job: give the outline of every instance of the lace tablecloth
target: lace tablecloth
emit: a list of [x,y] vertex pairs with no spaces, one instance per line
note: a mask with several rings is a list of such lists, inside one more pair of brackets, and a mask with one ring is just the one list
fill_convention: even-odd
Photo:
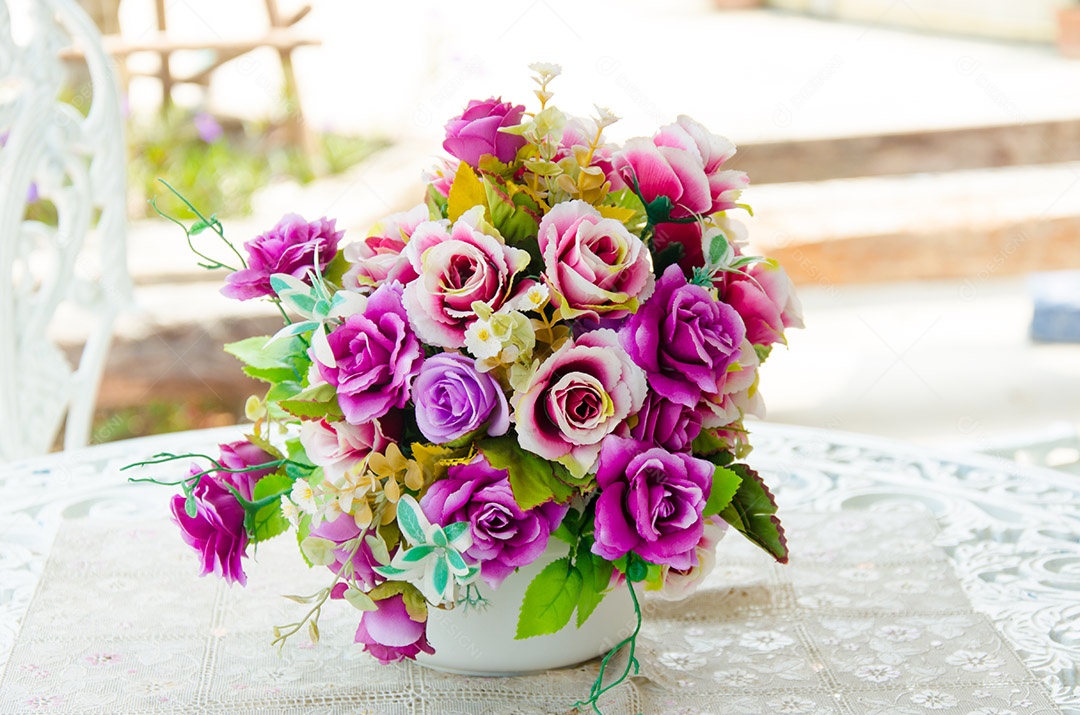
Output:
[[[987,461],[964,464],[882,451],[875,445],[841,444],[813,431],[762,429],[754,462],[778,483],[794,554],[791,565],[778,568],[735,535],[721,543],[718,567],[700,592],[683,602],[646,601],[640,677],[616,690],[603,706],[606,713],[946,713],[986,715],[1080,712],[1077,707],[1078,565],[1077,491],[1037,473],[1007,474],[1012,468]],[[322,574],[300,566],[287,538],[263,545],[245,590],[194,576],[197,563],[163,516],[167,490],[139,489],[105,476],[151,447],[147,444],[33,463],[0,474],[0,659],[8,659],[0,684],[0,713],[457,713],[562,713],[587,692],[597,671],[595,664],[524,678],[465,678],[437,673],[411,664],[381,667],[350,642],[357,615],[346,604],[334,604],[321,620],[323,640],[316,648],[294,640],[280,653],[269,645],[273,625],[295,621],[300,609],[280,594],[310,592],[324,585]],[[29,496],[59,483],[69,498],[52,501]],[[104,479],[91,488],[83,471]],[[173,438],[194,443],[207,435]]]

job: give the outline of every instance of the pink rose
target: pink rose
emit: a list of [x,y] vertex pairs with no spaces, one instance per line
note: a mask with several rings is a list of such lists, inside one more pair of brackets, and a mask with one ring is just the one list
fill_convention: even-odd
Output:
[[674,601],[682,600],[693,594],[704,580],[712,571],[715,565],[716,547],[726,532],[727,524],[718,517],[711,517],[704,520],[704,531],[695,549],[696,555],[696,564],[687,569],[677,569],[669,567],[665,570],[663,586],[658,595],[665,600]]
[[518,150],[527,143],[523,137],[499,131],[503,127],[513,127],[520,124],[525,109],[523,105],[513,105],[498,98],[491,98],[482,101],[470,100],[463,113],[446,124],[446,138],[442,146],[448,153],[476,168],[482,156],[489,154],[505,164],[514,161]]
[[406,659],[414,659],[421,651],[432,655],[435,651],[426,638],[426,623],[412,620],[406,608],[402,594],[396,594],[376,601],[377,610],[364,612],[361,616],[360,621],[355,637],[355,642],[364,644],[364,650],[375,657],[384,665]]
[[[382,452],[388,447],[392,440],[385,434],[380,420],[373,420],[355,425],[342,421],[306,420],[301,423],[299,438],[307,456],[312,463],[322,467],[327,478],[335,481],[342,478],[348,470],[361,462],[373,451]],[[388,415],[381,421],[386,421]]]
[[621,221],[601,217],[599,211],[584,201],[575,200],[558,204],[541,219],[538,240],[546,269],[545,278],[552,292],[552,299],[565,319],[586,316],[596,319],[602,317],[621,318],[637,310],[639,303],[650,296],[655,285],[651,255],[643,242],[628,231]]
[[683,221],[734,208],[740,192],[749,182],[744,172],[721,169],[722,164],[734,154],[734,145],[724,138],[712,134],[689,117],[680,116],[675,124],[665,126],[651,139],[631,138],[614,158],[615,175],[612,179],[612,188],[631,187],[647,205],[650,220],[654,225],[672,221]]
[[[418,336],[426,343],[446,348],[460,348],[465,346],[465,331],[477,318],[471,307],[476,300],[497,311],[514,296],[514,278],[528,266],[530,258],[526,251],[506,246],[499,237],[485,234],[478,227],[482,214],[482,207],[464,214],[449,231],[444,222],[425,222],[415,230],[406,249],[406,253],[418,278],[409,284],[405,291],[404,302],[410,320]],[[533,283],[525,281],[517,287],[517,292],[525,292]]]
[[560,461],[578,478],[592,470],[604,439],[629,416],[640,409],[647,393],[646,377],[643,370],[635,365],[620,345],[616,332],[607,329],[589,332],[565,344],[541,365],[524,391],[515,395],[515,418],[520,446],[546,459]]
[[787,344],[783,331],[788,327],[804,328],[801,306],[791,281],[782,267],[773,259],[751,265],[747,274],[739,273],[723,273],[716,282],[721,299],[733,307],[743,317],[747,331],[746,336],[752,344],[767,346],[778,342]]
[[408,260],[402,253],[412,234],[420,224],[429,220],[429,212],[426,206],[420,205],[408,211],[391,215],[372,228],[370,235],[360,241],[346,245],[343,250],[344,258],[350,265],[343,278],[343,288],[366,292],[389,280],[398,280],[405,285],[416,277]]

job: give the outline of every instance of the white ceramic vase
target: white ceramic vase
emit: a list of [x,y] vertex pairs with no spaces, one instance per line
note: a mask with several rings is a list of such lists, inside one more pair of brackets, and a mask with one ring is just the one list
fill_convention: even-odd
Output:
[[520,605],[530,581],[550,562],[567,555],[568,546],[553,540],[543,555],[534,562],[512,574],[494,591],[478,580],[479,589],[490,604],[481,609],[458,607],[452,610],[429,609],[427,638],[435,650],[435,655],[419,654],[416,661],[427,667],[456,674],[494,676],[520,675],[578,664],[605,654],[614,646],[633,632],[636,622],[632,600],[624,585],[616,588],[604,598],[580,629],[575,627],[575,615],[567,626],[554,634],[514,640]]

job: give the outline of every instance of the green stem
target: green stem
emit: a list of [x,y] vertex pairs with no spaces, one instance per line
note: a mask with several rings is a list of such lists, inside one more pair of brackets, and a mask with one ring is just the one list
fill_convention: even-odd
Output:
[[[159,178],[158,181],[164,185],[192,211],[195,215],[215,232],[232,252],[237,256],[243,268],[248,268],[247,263],[243,256],[235,246],[225,237],[224,233],[220,227],[220,223],[212,219],[208,219],[176,189],[163,179]],[[190,234],[185,229],[188,239],[188,243],[192,251],[198,255],[207,258],[197,251],[192,247]],[[221,264],[224,267],[229,267]]]
[[[586,700],[574,703],[575,708],[589,706],[596,715],[604,715],[599,708],[599,701],[607,693],[622,684],[631,674],[631,668],[636,676],[639,668],[639,663],[635,656],[636,646],[636,640],[642,625],[642,615],[637,595],[632,582],[627,579],[626,583],[632,600],[636,617],[635,629],[630,636],[621,641],[610,650],[601,661],[599,672],[590,692],[590,697]],[[603,685],[605,672],[612,658],[626,646],[629,646],[628,658],[622,673],[607,686]]]

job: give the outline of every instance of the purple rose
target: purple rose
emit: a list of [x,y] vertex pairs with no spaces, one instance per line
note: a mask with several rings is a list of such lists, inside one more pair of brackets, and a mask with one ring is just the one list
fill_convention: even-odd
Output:
[[376,601],[377,610],[363,612],[355,637],[355,642],[364,644],[364,650],[374,656],[384,665],[407,658],[414,659],[421,651],[432,655],[435,651],[426,638],[426,623],[412,620],[407,612],[402,594],[396,594],[387,598]]
[[361,530],[351,514],[340,514],[332,521],[324,521],[310,531],[310,535],[330,541],[339,546],[333,552],[335,561],[327,566],[332,572],[340,574],[345,564],[351,561],[350,571],[354,579],[361,582],[369,589],[385,580],[375,572],[373,567],[380,564],[373,555],[367,543],[363,540],[357,541],[361,536]]
[[517,568],[532,563],[546,548],[550,534],[561,522],[567,510],[566,506],[549,502],[524,512],[515,501],[506,471],[494,469],[481,454],[467,464],[450,466],[447,478],[435,482],[419,502],[427,518],[440,526],[463,521],[470,524],[474,544],[465,553],[480,563],[482,579],[494,589]]
[[[196,506],[196,516],[190,517],[185,510],[185,496],[175,494],[171,503],[171,510],[185,542],[201,554],[203,566],[201,576],[214,572],[230,583],[246,584],[246,576],[241,564],[241,558],[245,557],[248,535],[244,527],[245,511],[236,498],[215,476],[204,475],[192,491]],[[190,474],[194,475],[204,470],[197,465],[192,465]]]
[[661,448],[613,436],[606,440],[600,455],[596,477],[599,488],[595,513],[595,542],[591,550],[607,560],[615,560],[632,551],[647,561],[681,570],[690,570],[696,563],[696,549],[704,530],[703,510],[710,493],[715,466],[711,463],[684,453],[670,453]]
[[620,332],[621,343],[636,364],[646,371],[650,388],[667,399],[694,408],[704,394],[715,395],[721,391],[727,370],[738,359],[745,334],[745,327],[741,318],[734,308],[715,299],[706,288],[688,283],[681,269],[671,265],[657,283],[655,293],[624,325]]
[[[249,441],[242,440],[220,445],[220,452],[219,461],[225,468],[235,470],[245,470],[251,467],[276,461],[278,459]],[[231,473],[218,471],[217,476],[220,480],[233,486],[244,498],[251,500],[255,484],[263,477],[276,471],[277,467],[270,467],[262,469]]]
[[511,163],[515,158],[518,150],[527,143],[523,137],[499,131],[502,127],[513,127],[520,124],[525,109],[523,105],[513,105],[498,98],[490,98],[484,101],[470,100],[463,113],[446,124],[446,138],[442,146],[448,153],[476,168],[482,155],[492,155],[502,163]]
[[286,214],[273,229],[246,242],[244,246],[248,256],[248,266],[229,275],[221,291],[226,297],[243,300],[275,295],[270,283],[271,274],[284,273],[305,281],[309,271],[314,268],[317,256],[320,271],[324,270],[335,256],[343,232],[335,230],[335,220],[323,218],[309,223],[296,214]]
[[337,388],[337,399],[346,421],[356,426],[386,415],[391,409],[403,407],[408,400],[410,383],[419,371],[423,360],[423,348],[410,327],[402,301],[403,287],[395,282],[380,287],[367,299],[364,310],[350,316],[326,337],[335,361],[333,365],[324,364],[312,353],[322,378]]
[[685,452],[690,450],[693,440],[701,433],[703,416],[701,410],[696,407],[690,407],[668,400],[653,392],[649,392],[641,408],[636,415],[636,422],[633,427],[624,428],[622,436],[632,438],[640,442],[659,446],[672,452]]
[[487,434],[494,436],[505,434],[510,425],[508,401],[499,384],[491,374],[477,371],[473,358],[460,354],[444,353],[426,359],[413,383],[412,391],[418,428],[429,441],[436,443],[449,442],[487,425]]

